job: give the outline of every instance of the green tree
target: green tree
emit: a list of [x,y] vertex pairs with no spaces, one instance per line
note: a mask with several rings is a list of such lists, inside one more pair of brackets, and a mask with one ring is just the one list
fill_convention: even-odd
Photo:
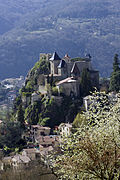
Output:
[[83,69],[81,77],[81,83],[80,81],[81,85],[81,95],[84,96],[89,95],[91,90],[92,90],[91,79],[90,78],[90,74],[88,70],[87,69]]
[[[112,103],[108,104],[108,98],[102,93],[94,93],[93,98],[94,101],[92,103],[89,112],[85,112],[84,114],[88,122],[85,126],[83,122],[78,130],[78,131],[70,136],[65,138],[61,140],[62,144],[61,145],[61,154],[57,156],[53,156],[53,162],[54,170],[60,179],[67,180],[91,179],[95,180],[116,180],[120,179],[120,170],[119,172],[120,166],[120,145],[119,141],[120,137],[120,133],[119,129],[120,125],[120,101],[113,105]],[[94,118],[94,124],[89,122],[91,121],[92,123]],[[97,107],[97,112],[96,110]]]
[[25,129],[23,128],[25,128],[24,121],[24,112],[22,106],[22,104],[20,104],[18,108],[17,115],[17,121],[20,122],[21,128]]
[[21,134],[22,132],[21,127],[19,122],[10,122],[10,121],[6,123],[1,125],[0,128],[0,146],[2,149],[5,145],[6,146],[9,148],[14,148],[20,145],[19,144],[21,138]]
[[41,110],[41,102],[34,102],[34,104],[33,105],[29,105],[25,110],[25,116],[24,114],[25,118],[25,122],[26,121],[30,124],[37,124],[39,121],[39,117]]
[[13,109],[15,113],[17,111],[20,104],[22,103],[21,96],[20,95],[16,97],[14,101],[14,102],[13,106],[14,104]]
[[109,87],[110,91],[114,91],[119,92],[120,88],[120,70],[119,63],[118,54],[115,54],[114,58],[113,67],[113,71],[110,78],[110,89]]

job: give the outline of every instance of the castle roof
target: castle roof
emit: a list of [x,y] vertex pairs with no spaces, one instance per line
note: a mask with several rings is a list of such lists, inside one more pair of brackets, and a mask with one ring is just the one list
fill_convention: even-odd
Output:
[[58,68],[64,68],[64,67],[66,63],[64,60],[61,60],[59,66],[58,64]]
[[55,51],[50,59],[49,58],[50,61],[61,60],[61,59]]
[[72,68],[71,73],[71,74],[78,75],[80,75],[80,72],[76,63],[75,62]]

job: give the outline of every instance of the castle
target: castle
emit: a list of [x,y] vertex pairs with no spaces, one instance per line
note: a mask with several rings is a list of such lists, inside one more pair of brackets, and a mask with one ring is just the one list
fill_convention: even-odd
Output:
[[[88,71],[89,71],[91,83],[93,87],[99,88],[99,71],[94,70],[92,67],[91,62],[91,58],[90,54],[86,55],[86,57],[82,58],[75,58],[71,59],[67,54],[62,58],[60,58],[58,54],[55,52],[54,51],[53,55],[49,54],[40,54],[40,58],[41,58],[45,57],[48,62],[49,60],[50,66],[50,71],[49,78],[52,77],[53,77],[54,81],[56,81],[56,86],[58,90],[59,93],[62,89],[62,91],[65,95],[69,96],[72,94],[77,97],[78,96],[80,95],[80,83],[82,71],[85,69]],[[47,75],[46,78],[44,75],[45,79],[47,79]],[[47,83],[47,80],[46,81]],[[41,87],[40,88],[41,90]]]

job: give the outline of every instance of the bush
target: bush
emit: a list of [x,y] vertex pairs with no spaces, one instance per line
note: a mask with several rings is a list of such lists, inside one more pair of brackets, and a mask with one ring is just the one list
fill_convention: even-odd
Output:
[[57,87],[53,87],[52,90],[52,95],[57,96],[58,96],[58,91]]

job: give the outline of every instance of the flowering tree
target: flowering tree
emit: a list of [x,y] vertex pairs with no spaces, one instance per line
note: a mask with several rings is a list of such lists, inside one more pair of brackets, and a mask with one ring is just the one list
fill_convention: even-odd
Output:
[[91,104],[88,112],[85,112],[84,115],[87,119],[87,126],[84,122],[76,133],[71,135],[71,137],[65,137],[61,146],[61,154],[54,159],[53,164],[55,173],[63,180],[64,179],[74,180],[75,179],[84,179],[84,180],[88,179],[115,180],[120,179],[120,106],[119,97],[117,102],[113,103],[106,94],[102,93],[95,92],[92,96]]

